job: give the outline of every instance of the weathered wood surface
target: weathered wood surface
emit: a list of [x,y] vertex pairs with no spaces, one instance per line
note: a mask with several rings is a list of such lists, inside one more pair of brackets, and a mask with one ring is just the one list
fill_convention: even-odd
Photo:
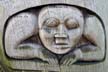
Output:
[[[88,65],[88,63],[80,65],[80,63],[76,65],[72,63],[76,62],[77,57],[75,60],[73,54],[74,53],[71,53],[63,58],[63,60],[60,62],[64,64],[63,65],[59,64],[57,58],[56,60],[56,56],[49,51],[45,50],[42,46],[40,41],[36,35],[37,35],[38,29],[42,29],[40,28],[36,28],[34,27],[38,27],[38,22],[40,25],[45,16],[41,17],[41,15],[45,15],[44,12],[45,14],[44,10],[47,10],[49,15],[45,17],[52,16],[54,15],[52,14],[51,16],[50,13],[50,8],[44,9],[46,8],[41,9],[43,10],[39,12],[41,13],[37,13],[37,10],[35,9],[28,12],[21,13],[17,15],[17,14],[11,18],[9,20],[6,32],[5,33],[5,43],[5,50],[3,47],[3,32],[4,25],[9,16],[10,16],[18,12],[31,7],[39,6],[45,4],[63,3],[85,7],[97,13],[102,19],[104,23],[105,27],[106,36],[108,36],[108,24],[107,26],[108,21],[107,6],[108,2],[107,0],[72,0],[58,0],[60,1],[54,0],[23,0],[23,2],[20,0],[0,0],[0,62],[1,64],[0,69],[1,71],[0,72],[4,72],[3,69],[7,72],[46,72],[50,71],[61,72],[108,72],[108,68],[107,70],[108,64],[108,53],[107,55],[108,49],[105,49],[105,38],[104,28],[102,28],[99,19],[96,18],[96,16],[91,16],[90,18],[86,18],[87,25],[86,23],[85,28],[84,34],[88,39],[91,38],[93,38],[89,40],[94,44],[96,45],[96,48],[100,49],[95,52],[83,53],[83,55],[82,54],[81,50],[76,50],[75,54],[78,55],[78,60],[80,57],[81,59],[79,60],[87,60],[85,61],[94,60],[98,61],[100,62],[89,63]],[[66,11],[62,11],[62,7],[63,8],[66,8],[61,6],[60,8],[61,10],[56,10],[55,13],[58,12],[59,14],[57,15],[58,17],[64,12],[63,15],[65,15],[65,13],[69,13]],[[102,61],[105,55],[105,51],[106,53],[106,57],[104,61]],[[40,33],[41,41],[43,37]],[[29,39],[33,41],[34,42],[30,43]],[[62,53],[60,52],[56,52],[56,51],[53,53]],[[26,44],[23,44],[27,42],[25,41],[29,42]],[[41,58],[37,60],[35,58]],[[28,49],[31,47],[33,49]],[[64,60],[67,61],[63,63]],[[106,40],[107,41],[108,41],[108,37]],[[23,47],[20,50],[19,48]],[[24,40],[24,42],[20,43]],[[40,59],[42,59],[42,63],[41,61]],[[52,9],[51,11],[54,12]],[[59,13],[61,11],[63,12]],[[62,16],[60,17],[61,19],[62,17]],[[16,23],[17,25],[17,26],[15,25]],[[91,45],[90,48],[92,48]],[[37,21],[39,20],[40,22]],[[54,51],[53,49],[52,52]],[[53,5],[52,8],[53,9]],[[19,47],[18,45],[19,43]],[[69,64],[70,62],[70,66]]]

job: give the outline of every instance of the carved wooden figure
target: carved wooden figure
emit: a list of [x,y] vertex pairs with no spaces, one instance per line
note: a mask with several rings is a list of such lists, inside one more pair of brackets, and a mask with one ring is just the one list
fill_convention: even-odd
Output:
[[[10,14],[3,17],[5,17],[3,21],[3,30],[1,30],[1,38],[0,49],[1,55],[0,59],[1,67],[1,72],[79,72],[81,69],[80,70],[80,65],[85,66],[83,65],[88,65],[98,64],[104,62],[104,61],[106,57],[106,33],[103,21],[100,16],[95,12],[97,11],[91,7],[93,6],[88,4],[93,2],[92,0],[90,1],[86,0],[88,1],[81,0],[77,1],[73,0],[73,1],[70,0],[66,1],[60,0],[60,2],[58,1],[51,2],[46,0],[45,2],[40,0],[38,1],[32,0],[34,1],[30,1],[30,5],[25,6],[24,8],[20,8],[20,6],[16,11],[14,7],[18,7],[13,5],[13,10],[8,13]],[[87,72],[87,70],[83,68],[83,70],[81,71]],[[40,4],[35,5],[35,2],[40,3]],[[16,4],[21,3],[19,0]],[[79,71],[78,70],[74,70],[74,68],[79,69]],[[89,71],[92,72],[96,72],[94,71]]]

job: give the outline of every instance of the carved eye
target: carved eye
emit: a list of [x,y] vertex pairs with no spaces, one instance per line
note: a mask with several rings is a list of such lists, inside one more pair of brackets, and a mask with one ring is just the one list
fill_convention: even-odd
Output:
[[65,22],[66,27],[69,29],[75,29],[79,27],[79,24],[77,20],[73,18],[68,18]]
[[45,21],[45,25],[48,27],[57,27],[58,23],[59,25],[59,20],[55,18],[49,18]]

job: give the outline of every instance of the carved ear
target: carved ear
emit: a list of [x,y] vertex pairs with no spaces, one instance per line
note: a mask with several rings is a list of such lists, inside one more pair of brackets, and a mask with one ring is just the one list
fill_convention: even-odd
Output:
[[25,55],[26,52],[22,52],[24,51],[19,49],[16,49],[17,45],[21,43],[23,41],[30,37],[34,34],[37,35],[38,31],[38,27],[37,16],[35,14],[28,12],[23,12],[25,13],[21,13],[12,17],[8,22],[8,25],[6,29],[5,36],[5,40],[4,38],[5,42],[5,47],[6,53],[8,56],[16,58],[22,56],[20,55]]
[[87,17],[86,20],[85,25],[84,34],[83,34],[86,39],[97,47],[97,50],[92,52],[84,53],[83,56],[83,60],[103,60],[105,56],[105,31],[101,22],[96,16],[92,15],[91,15]]

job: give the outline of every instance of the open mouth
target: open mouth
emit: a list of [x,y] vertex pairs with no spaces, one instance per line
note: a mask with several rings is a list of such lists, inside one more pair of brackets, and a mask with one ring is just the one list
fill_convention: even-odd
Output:
[[55,44],[58,45],[67,45],[69,41],[68,39],[64,38],[55,38]]
[[62,38],[56,38],[55,40],[54,47],[58,49],[66,49],[71,47],[69,44],[69,43],[68,39]]

